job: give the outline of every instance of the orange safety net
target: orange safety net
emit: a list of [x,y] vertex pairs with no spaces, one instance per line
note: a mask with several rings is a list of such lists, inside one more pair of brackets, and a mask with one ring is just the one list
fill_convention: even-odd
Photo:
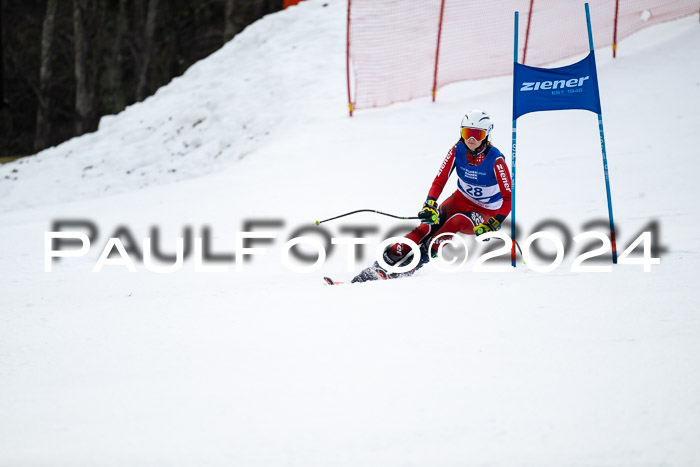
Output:
[[[554,0],[492,0],[484,3],[461,0],[422,0],[418,2],[390,0],[349,0],[348,17],[348,84],[351,103],[354,109],[378,107],[429,95],[435,89],[452,82],[511,74],[513,69],[514,11],[520,12],[518,61],[527,65],[541,66],[580,54],[586,54],[589,48],[584,6],[585,0],[566,1]],[[612,45],[617,32],[617,42],[646,27],[698,13],[698,0],[588,0],[595,48]],[[616,30],[616,1],[618,1]]]
[[354,88],[353,99],[354,107],[367,108],[408,100],[425,95],[431,91],[433,79],[433,64],[435,57],[439,22],[440,0],[429,0],[398,2],[394,0],[356,0],[351,2],[349,13],[349,32],[351,80],[354,76]]
[[291,6],[297,5],[299,3],[304,0],[283,0],[283,9],[285,9]]

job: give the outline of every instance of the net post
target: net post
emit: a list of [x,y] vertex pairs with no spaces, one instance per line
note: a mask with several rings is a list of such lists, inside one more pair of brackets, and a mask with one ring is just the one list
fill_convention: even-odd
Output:
[[437,85],[437,81],[439,58],[440,46],[442,33],[443,17],[444,12],[445,0],[441,0],[440,12],[438,28],[436,49],[434,67],[433,83],[432,92],[432,102],[435,102],[436,97]]
[[[526,30],[526,34],[524,46],[523,60],[522,64],[526,64],[526,57],[528,46],[530,29],[532,13],[534,5],[534,0],[530,0]],[[517,63],[517,59],[516,57],[516,61]]]
[[619,0],[616,0],[615,5],[614,23],[613,38],[612,50],[613,54],[613,58],[616,58],[617,40],[618,25],[619,13]]

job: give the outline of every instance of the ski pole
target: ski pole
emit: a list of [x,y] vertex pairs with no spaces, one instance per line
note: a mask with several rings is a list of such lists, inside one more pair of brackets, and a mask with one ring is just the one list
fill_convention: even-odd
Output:
[[[380,211],[369,209],[361,209],[363,210],[358,210],[339,215],[331,218],[320,221],[315,221],[313,225],[319,225],[323,223],[343,217],[362,212],[370,212],[395,218],[405,220],[411,220],[420,219],[420,217],[414,216],[410,216],[406,217],[393,215],[394,214],[385,213]],[[515,243],[517,248],[522,256],[522,251],[517,241]]]
[[[380,211],[369,209],[361,209],[363,210],[358,210],[339,215],[331,218],[320,221],[315,221],[313,225],[319,225],[323,223],[343,217],[362,212],[370,212],[387,216],[399,219],[406,220],[416,220],[422,218],[415,216],[404,217],[382,212]],[[516,246],[522,256],[522,251],[519,245],[516,240]]]
[[[515,243],[515,244],[517,248],[521,255],[522,257],[523,255],[522,251],[520,247],[520,246],[516,240]],[[524,262],[523,260],[523,264],[525,264]]]
[[421,219],[417,216],[413,217],[408,217],[398,216],[371,209],[362,209],[342,214],[338,216],[323,220],[314,222],[314,225],[319,225],[326,222],[343,217],[362,212],[370,212],[395,218],[404,220]]

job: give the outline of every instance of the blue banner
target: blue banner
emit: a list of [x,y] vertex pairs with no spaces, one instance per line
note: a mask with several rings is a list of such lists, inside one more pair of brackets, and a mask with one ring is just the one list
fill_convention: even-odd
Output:
[[594,52],[591,52],[586,58],[574,64],[558,68],[538,68],[514,63],[513,114],[514,120],[523,115],[532,112],[554,110],[577,109],[587,110],[600,114],[601,110]]

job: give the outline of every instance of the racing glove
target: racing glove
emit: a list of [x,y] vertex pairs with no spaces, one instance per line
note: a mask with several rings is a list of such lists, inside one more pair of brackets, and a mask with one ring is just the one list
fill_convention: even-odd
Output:
[[[494,232],[500,229],[500,224],[498,220],[491,216],[488,220],[483,223],[478,225],[473,228],[474,232],[477,237],[488,232]],[[490,239],[485,239],[486,242]]]
[[429,196],[424,203],[422,208],[418,215],[421,220],[421,222],[430,225],[439,224],[439,214],[437,210],[438,206],[436,199]]

